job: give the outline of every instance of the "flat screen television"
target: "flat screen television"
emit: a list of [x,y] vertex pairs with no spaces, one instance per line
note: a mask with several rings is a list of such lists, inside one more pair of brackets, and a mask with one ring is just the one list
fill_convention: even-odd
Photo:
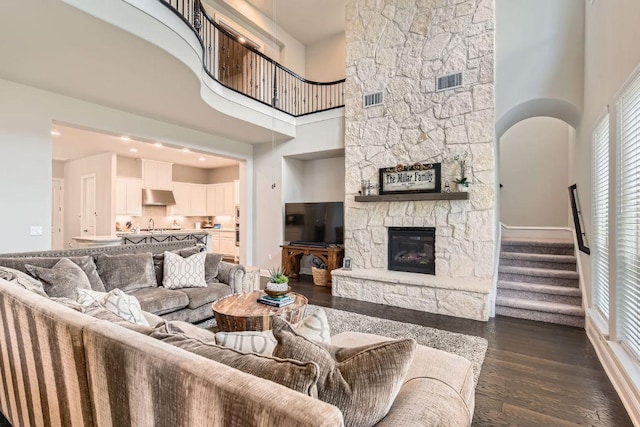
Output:
[[340,244],[344,244],[344,211],[343,202],[324,202],[320,203],[285,203],[285,216],[284,239],[292,244],[325,245]]

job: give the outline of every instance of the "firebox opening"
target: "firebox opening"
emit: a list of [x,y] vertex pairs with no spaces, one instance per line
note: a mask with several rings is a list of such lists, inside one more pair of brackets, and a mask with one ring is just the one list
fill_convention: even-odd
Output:
[[435,275],[435,227],[388,227],[388,270],[421,273]]

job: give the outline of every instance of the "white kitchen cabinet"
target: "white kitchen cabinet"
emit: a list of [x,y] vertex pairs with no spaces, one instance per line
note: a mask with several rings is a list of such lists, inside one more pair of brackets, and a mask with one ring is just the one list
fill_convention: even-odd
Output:
[[[234,180],[233,182],[234,186],[233,190],[234,198],[234,207],[240,205],[240,185],[239,180]],[[235,216],[235,211],[234,214]]]
[[221,183],[211,184],[207,186],[207,213],[211,216],[235,216],[235,210],[234,187],[234,182],[230,182],[226,183]]
[[215,230],[210,233],[211,245],[211,252],[216,253],[220,253],[230,257],[234,257],[237,251],[237,247],[235,245],[235,231],[231,230]]
[[141,216],[142,214],[142,192],[143,184],[142,180],[135,178],[116,178],[116,215]]
[[142,175],[144,183],[144,188],[163,190],[172,190],[173,186],[172,163],[144,159],[140,159],[142,166]]
[[176,204],[172,206],[168,206],[168,215],[190,216],[191,204],[191,184],[188,183],[174,182],[172,186],[172,189]]
[[190,184],[190,216],[207,216],[207,186],[198,184]]

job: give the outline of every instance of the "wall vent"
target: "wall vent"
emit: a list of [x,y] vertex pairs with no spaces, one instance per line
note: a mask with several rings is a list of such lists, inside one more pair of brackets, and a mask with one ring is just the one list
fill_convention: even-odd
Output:
[[383,105],[384,101],[384,95],[383,91],[373,93],[365,94],[363,98],[364,109],[365,108],[371,107],[379,105]]
[[436,91],[442,91],[460,87],[463,85],[463,72],[459,72],[443,76],[437,77],[436,87]]

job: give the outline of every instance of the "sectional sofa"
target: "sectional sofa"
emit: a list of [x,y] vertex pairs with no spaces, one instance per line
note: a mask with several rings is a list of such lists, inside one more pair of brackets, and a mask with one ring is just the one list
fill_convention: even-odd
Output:
[[[152,337],[153,331],[170,324],[203,341],[214,340],[214,334],[185,322],[172,320],[145,312],[150,327],[139,327],[87,315],[0,278],[0,410],[14,426],[152,426],[344,426],[343,414],[337,407],[268,380],[237,370]],[[418,345],[407,372],[387,415],[376,426],[469,426],[473,417],[474,401],[473,371],[470,362],[460,357]],[[380,343],[385,337],[348,332],[332,337],[332,344],[343,347],[355,347]],[[164,244],[156,244],[154,251],[184,249]],[[234,292],[242,289],[242,285],[232,280]],[[231,272],[231,268],[219,278],[224,280]],[[135,247],[136,251],[152,248]]]

